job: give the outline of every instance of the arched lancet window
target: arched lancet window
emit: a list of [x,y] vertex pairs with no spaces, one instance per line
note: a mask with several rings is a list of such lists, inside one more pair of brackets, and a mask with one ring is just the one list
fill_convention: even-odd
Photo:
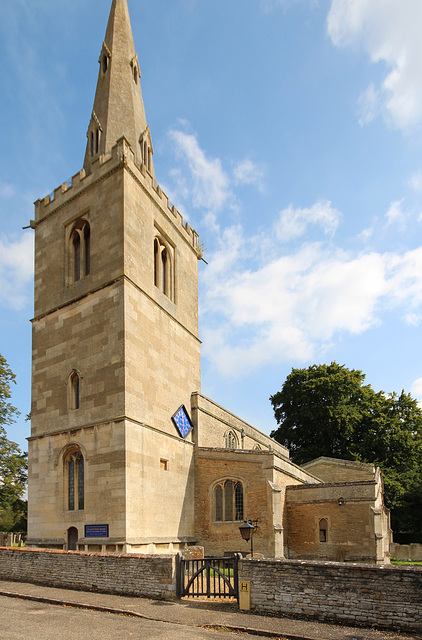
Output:
[[232,449],[238,449],[239,444],[237,435],[234,431],[230,430],[225,435],[225,448]]
[[[141,136],[139,140],[141,151],[142,159],[142,163],[150,174],[154,173],[153,172],[153,151],[151,139],[148,127]],[[139,70],[133,72],[137,74],[138,79],[140,77]]]
[[72,237],[73,257],[74,271],[73,278],[75,282],[79,280],[81,276],[80,277],[81,271],[81,248],[80,235],[77,229],[73,231]]
[[75,448],[65,456],[65,474],[67,485],[67,510],[71,511],[78,510],[84,510],[85,473],[84,466],[84,457],[82,453],[79,449]]
[[74,370],[71,375],[69,380],[70,384],[70,400],[69,404],[71,410],[76,410],[80,408],[80,379],[79,374]]
[[97,127],[95,134],[95,153],[98,154],[99,152],[100,133],[100,131]]
[[84,227],[84,234],[85,256],[85,275],[89,275],[90,273],[90,227],[88,223],[86,223]]
[[169,250],[164,242],[160,238],[156,237],[154,240],[154,283],[156,287],[172,300],[173,297],[172,272],[172,264]]
[[328,538],[328,523],[326,519],[321,519],[319,522],[319,541],[323,543],[327,542]]
[[93,156],[94,154],[94,133],[95,132],[91,131],[90,136],[90,155]]
[[102,67],[103,73],[107,73],[106,72],[108,68],[108,56],[105,54],[103,54],[102,61]]
[[80,219],[73,226],[70,235],[69,258],[69,273],[71,282],[76,282],[90,273],[91,263],[91,256],[90,227],[89,222],[85,219]]
[[232,480],[226,480],[217,484],[214,488],[214,515],[215,521],[220,521],[231,522],[243,520],[244,508],[244,499],[243,486],[240,481]]

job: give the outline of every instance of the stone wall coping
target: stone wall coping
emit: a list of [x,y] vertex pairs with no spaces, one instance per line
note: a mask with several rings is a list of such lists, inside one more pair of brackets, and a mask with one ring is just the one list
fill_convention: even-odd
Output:
[[291,566],[308,568],[310,569],[323,567],[329,569],[329,568],[342,569],[347,572],[354,568],[368,572],[378,572],[383,571],[401,573],[422,573],[422,566],[416,565],[400,565],[382,564],[378,565],[372,564],[353,562],[338,562],[330,561],[304,560],[281,558],[267,558],[261,559],[243,558],[238,562],[242,563],[263,564],[275,567],[280,566]]
[[371,469],[374,474],[376,467],[373,463],[366,463],[358,461],[341,459],[334,458],[322,456],[301,465],[306,469],[309,465],[309,467],[321,463],[330,464],[328,465],[336,466],[353,467],[357,469],[363,469],[367,470]]
[[55,549],[45,549],[25,547],[0,547],[0,551],[9,551],[15,553],[26,553],[50,555],[66,555],[73,556],[90,557],[94,556],[106,558],[145,559],[153,559],[157,560],[164,559],[173,559],[175,554],[139,554],[133,553],[127,554],[117,553],[109,554],[111,553],[91,552],[74,551]]
[[361,486],[373,486],[377,484],[376,480],[359,480],[355,481],[351,481],[337,482],[327,483],[321,482],[317,484],[313,484],[289,485],[288,487],[289,491],[292,490],[300,490],[319,489],[331,487],[344,487],[351,486],[351,487],[360,485]]

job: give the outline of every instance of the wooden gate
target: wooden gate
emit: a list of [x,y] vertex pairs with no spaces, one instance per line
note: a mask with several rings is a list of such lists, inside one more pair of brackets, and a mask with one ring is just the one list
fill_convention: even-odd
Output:
[[179,598],[184,596],[197,597],[238,598],[238,556],[221,558],[185,559],[179,555],[177,563],[177,595]]

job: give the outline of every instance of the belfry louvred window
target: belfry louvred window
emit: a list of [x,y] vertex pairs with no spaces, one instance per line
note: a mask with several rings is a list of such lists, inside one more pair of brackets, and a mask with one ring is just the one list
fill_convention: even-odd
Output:
[[91,267],[91,256],[90,227],[89,222],[85,219],[80,219],[74,224],[70,235],[69,250],[69,273],[71,282],[76,282],[88,275],[89,275]]
[[173,300],[173,270],[170,250],[162,239],[157,236],[154,240],[154,283],[157,288],[169,298]]

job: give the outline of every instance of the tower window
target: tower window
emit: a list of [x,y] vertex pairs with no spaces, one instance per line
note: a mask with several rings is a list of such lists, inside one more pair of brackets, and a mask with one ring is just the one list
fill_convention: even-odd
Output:
[[242,520],[244,512],[244,499],[243,486],[241,482],[232,480],[226,480],[216,485],[214,489],[214,513],[215,521],[233,522]]
[[69,381],[70,388],[69,391],[69,408],[72,410],[76,410],[80,408],[80,378],[79,374],[75,371],[73,371],[70,376]]
[[171,256],[169,249],[161,238],[156,237],[154,241],[154,283],[156,287],[172,300],[173,298],[173,274]]
[[94,133],[95,132],[91,131],[90,136],[90,155],[93,156],[94,154]]
[[108,57],[105,53],[102,58],[102,67],[103,73],[107,73],[106,72],[108,68]]
[[73,252],[74,272],[74,281],[78,281],[80,279],[81,267],[80,261],[81,251],[81,244],[80,237],[79,233],[75,230],[72,237]]
[[80,510],[84,510],[84,493],[85,485],[84,458],[82,452],[79,450],[74,450],[65,457],[65,465],[67,485],[67,508],[69,511]]
[[148,127],[140,138],[140,143],[142,159],[142,164],[145,166],[149,173],[153,174],[153,150],[150,136]]
[[70,234],[69,251],[69,281],[76,282],[82,278],[90,274],[91,265],[90,232],[90,226],[87,220],[81,219],[76,222],[73,226]]
[[98,154],[99,152],[100,131],[97,127],[95,134],[95,153]]

